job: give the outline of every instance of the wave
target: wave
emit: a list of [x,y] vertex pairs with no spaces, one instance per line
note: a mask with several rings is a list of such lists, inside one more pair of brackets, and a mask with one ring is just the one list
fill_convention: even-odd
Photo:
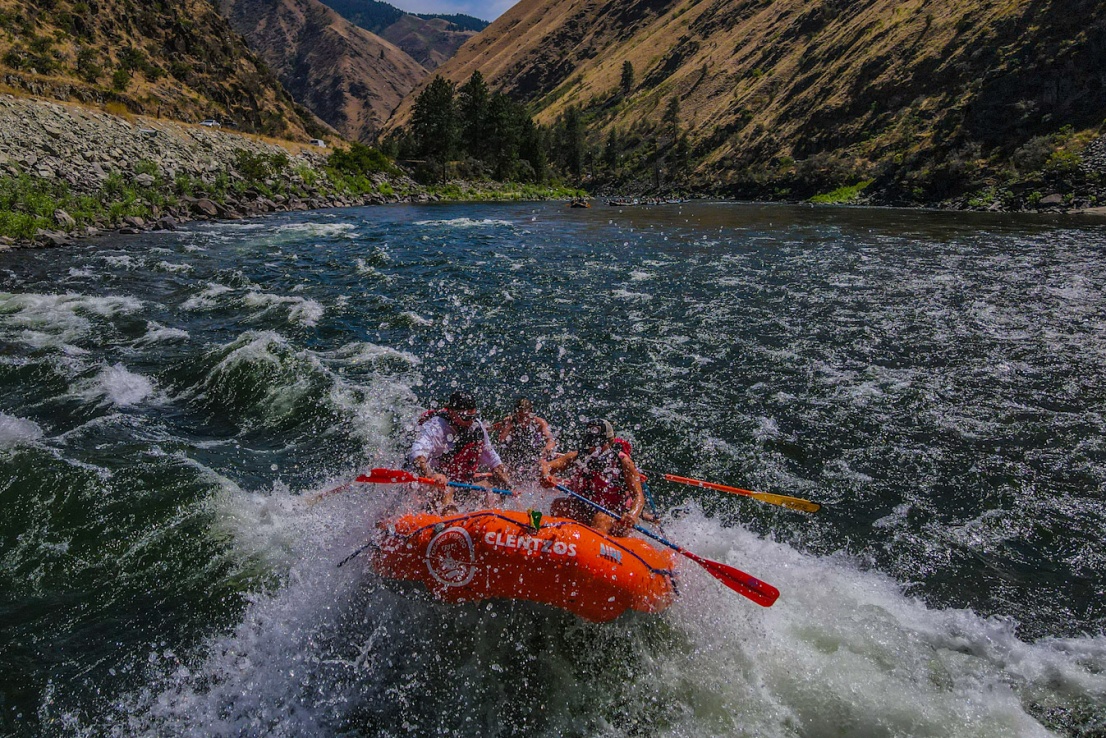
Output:
[[43,437],[43,430],[38,424],[30,420],[13,416],[0,412],[0,449],[8,449],[33,443]]
[[79,382],[72,389],[74,395],[89,403],[103,402],[118,407],[129,407],[140,403],[150,398],[155,392],[155,385],[149,378],[130,372],[124,365],[118,364],[104,366],[96,376]]
[[724,588],[695,565],[682,560],[681,599],[661,616],[629,615],[610,625],[592,625],[550,608],[507,601],[444,606],[417,588],[389,586],[367,573],[358,558],[340,570],[334,564],[359,545],[374,521],[397,504],[397,493],[344,492],[308,509],[281,492],[224,503],[245,537],[242,555],[257,557],[259,548],[271,547],[289,568],[281,590],[253,597],[238,625],[189,654],[152,650],[148,655],[150,687],[118,700],[130,735],[241,735],[264,725],[267,736],[420,733],[459,736],[478,734],[711,736],[894,735],[1050,736],[1038,718],[1060,711],[1075,714],[1106,699],[1106,637],[1020,641],[1012,621],[959,610],[935,610],[903,593],[901,585],[845,556],[814,557],[738,528],[723,528],[696,510],[669,526],[668,534],[702,556],[739,566],[777,585],[784,594],[772,609],[761,609]]
[[486,218],[482,219],[476,219],[465,217],[442,220],[425,220],[415,221],[413,225],[425,227],[429,226],[436,227],[461,228],[498,227],[514,227],[515,223],[507,220]]

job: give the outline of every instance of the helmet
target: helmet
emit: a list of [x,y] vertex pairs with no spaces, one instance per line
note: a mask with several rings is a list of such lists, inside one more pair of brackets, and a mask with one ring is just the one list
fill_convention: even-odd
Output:
[[454,391],[451,395],[446,405],[447,409],[459,411],[469,411],[477,409],[475,400],[470,393],[463,391]]

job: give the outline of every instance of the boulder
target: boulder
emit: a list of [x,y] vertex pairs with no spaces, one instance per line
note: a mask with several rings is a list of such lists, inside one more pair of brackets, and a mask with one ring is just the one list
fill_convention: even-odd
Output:
[[34,240],[37,244],[58,246],[66,245],[72,242],[72,239],[64,232],[40,229],[35,232]]
[[75,228],[77,224],[74,218],[68,214],[64,209],[56,209],[53,214],[53,218],[56,224],[64,229],[69,230]]
[[207,198],[201,198],[192,203],[192,208],[193,212],[210,217],[217,217],[219,214],[219,209],[213,201]]

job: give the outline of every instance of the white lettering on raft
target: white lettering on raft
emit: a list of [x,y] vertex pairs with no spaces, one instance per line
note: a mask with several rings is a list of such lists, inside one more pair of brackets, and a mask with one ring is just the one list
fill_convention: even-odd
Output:
[[484,541],[488,546],[520,549],[537,553],[573,557],[577,555],[576,544],[563,542],[523,535],[519,536],[490,531],[485,534]]

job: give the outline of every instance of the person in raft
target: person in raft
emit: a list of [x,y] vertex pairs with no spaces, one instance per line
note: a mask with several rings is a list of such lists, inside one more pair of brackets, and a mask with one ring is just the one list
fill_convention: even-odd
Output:
[[536,481],[541,477],[541,462],[552,458],[556,443],[549,425],[547,421],[533,413],[533,404],[528,398],[520,397],[516,402],[514,412],[491,426],[492,434],[512,478],[519,481],[523,480]]
[[[636,525],[645,505],[640,475],[633,461],[616,440],[613,427],[607,420],[592,420],[587,423],[579,448],[542,464],[542,486],[553,487],[559,484],[621,516],[615,519],[574,498],[556,498],[551,505],[551,515],[571,518],[587,524],[601,532],[623,537]],[[556,475],[563,475],[567,478],[562,482]]]
[[[449,514],[457,511],[452,488],[445,485],[450,481],[473,483],[489,486],[487,476],[477,477],[481,469],[491,470],[490,477],[501,486],[509,488],[511,484],[506,468],[491,441],[488,432],[481,420],[473,396],[467,392],[457,391],[452,394],[444,409],[426,411],[419,421],[420,429],[408,455],[409,467],[421,476],[433,479],[436,484],[428,500],[433,508],[444,514]],[[483,503],[490,506],[492,498],[489,492]],[[465,502],[472,501],[473,495],[467,495]]]

